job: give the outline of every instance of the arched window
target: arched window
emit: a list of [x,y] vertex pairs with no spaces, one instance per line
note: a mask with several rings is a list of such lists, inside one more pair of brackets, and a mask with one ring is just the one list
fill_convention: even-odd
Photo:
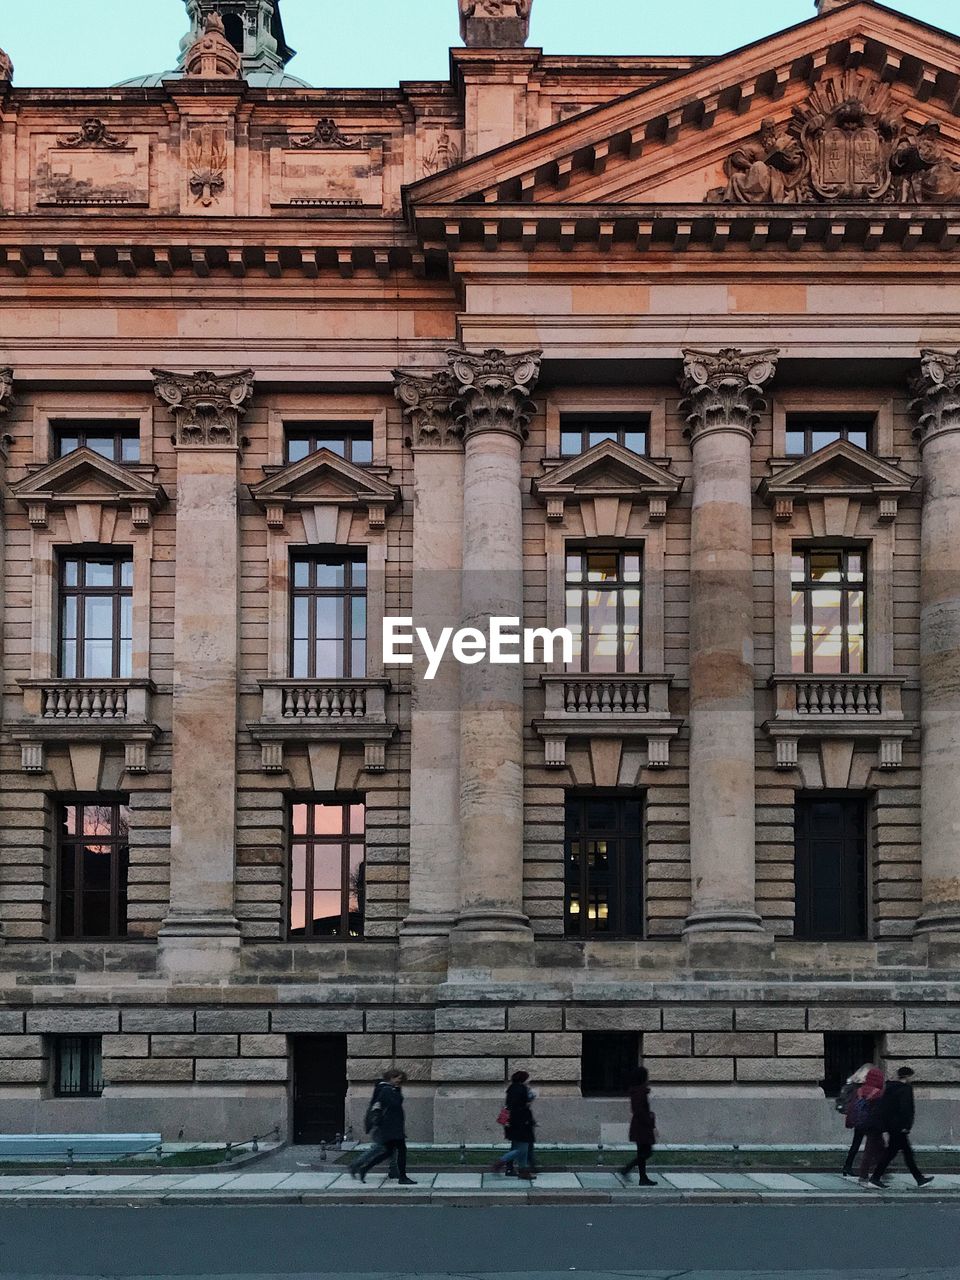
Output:
[[223,20],[226,37],[238,52],[243,53],[244,49],[244,28],[242,16],[236,14],[223,14]]

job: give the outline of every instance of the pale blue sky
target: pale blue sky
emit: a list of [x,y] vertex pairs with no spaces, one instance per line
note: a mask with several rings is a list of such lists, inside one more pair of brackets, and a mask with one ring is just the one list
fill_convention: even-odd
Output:
[[[0,0],[0,44],[14,59],[18,86],[101,85],[175,65],[179,40],[186,28],[183,0]],[[456,0],[281,0],[287,38],[300,53],[289,69],[317,87],[389,87],[404,79],[433,79],[447,76],[447,47],[460,43]],[[813,15],[813,0],[534,0],[531,42],[550,53],[613,54],[720,53],[805,19]],[[890,6],[927,22],[960,32],[959,0],[896,0]]]

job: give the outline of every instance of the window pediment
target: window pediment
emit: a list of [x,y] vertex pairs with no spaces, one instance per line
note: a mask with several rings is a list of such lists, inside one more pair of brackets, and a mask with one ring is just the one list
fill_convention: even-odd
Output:
[[399,489],[368,469],[358,467],[325,448],[298,462],[290,464],[251,488],[252,497],[265,511],[269,528],[284,528],[285,514],[288,510],[327,506],[366,509],[371,528],[382,528],[388,512],[398,504],[400,497]]
[[794,502],[844,498],[878,505],[880,520],[891,521],[896,517],[899,499],[912,491],[918,483],[917,479],[893,464],[878,458],[848,441],[838,440],[792,464],[781,466],[773,459],[770,464],[775,469],[772,475],[762,480],[758,490],[762,498],[774,507],[775,519],[788,524],[792,518]]
[[50,509],[76,510],[85,508],[87,516],[99,509],[129,509],[134,527],[149,527],[152,513],[166,503],[167,496],[162,487],[149,478],[156,469],[152,467],[134,467],[119,465],[84,447],[47,464],[13,487],[14,496],[26,507],[31,525],[45,527]]
[[[581,509],[591,503],[596,514],[605,507],[616,506],[613,524],[618,524],[619,507],[624,504],[627,520],[633,505],[647,505],[649,520],[660,520],[665,517],[667,505],[681,488],[682,480],[664,468],[612,441],[603,441],[583,453],[547,469],[546,473],[533,481],[532,494],[546,506],[548,520],[561,522],[568,502],[580,503]],[[598,527],[607,522],[597,518]]]

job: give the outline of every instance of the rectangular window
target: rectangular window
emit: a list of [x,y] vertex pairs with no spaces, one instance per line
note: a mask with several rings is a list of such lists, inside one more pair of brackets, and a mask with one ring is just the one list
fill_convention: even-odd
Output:
[[794,551],[791,569],[792,613],[791,630],[791,669],[796,674],[804,673],[830,675],[863,674],[866,669],[865,634],[865,552],[861,550],[815,548]]
[[364,935],[365,876],[365,806],[362,798],[335,797],[311,797],[293,801],[290,806],[289,881],[289,909],[288,936],[294,939],[338,938],[357,939]]
[[597,793],[570,793],[565,802],[565,932],[567,936],[586,938],[639,937],[643,935],[642,889],[643,875],[641,802],[638,798]]
[[642,554],[635,550],[570,550],[566,556],[566,626],[573,636],[573,660],[568,669],[582,672],[635,674],[641,671],[641,614]]
[[838,1097],[843,1085],[849,1077],[865,1065],[878,1063],[878,1035],[872,1032],[828,1032],[823,1032],[824,1046],[824,1077],[820,1084],[827,1098]]
[[319,422],[285,426],[285,462],[290,463],[297,462],[322,449],[327,449],[338,456],[357,465],[370,465],[373,460],[373,424],[359,424],[336,422]]
[[581,1077],[581,1092],[583,1096],[622,1096],[627,1090],[632,1072],[640,1063],[640,1033],[629,1032],[584,1032],[582,1036]]
[[846,440],[860,448],[868,451],[873,449],[874,421],[873,416],[828,414],[816,415],[790,414],[786,422],[786,455],[791,456],[806,456],[838,440]]
[[820,795],[797,796],[795,811],[795,914],[794,937],[804,940],[861,940],[867,938],[867,906],[866,801],[861,797],[832,797]]
[[295,556],[291,565],[291,678],[324,679],[347,678],[361,679],[366,675],[366,564],[363,558],[321,554],[317,556]]
[[84,447],[115,463],[138,463],[141,457],[139,427],[113,421],[82,420],[78,421],[60,421],[53,424],[54,457],[59,458]]
[[84,799],[62,800],[58,808],[57,936],[61,940],[111,940],[127,936],[127,895],[129,856],[129,810],[125,799]]
[[59,584],[59,675],[67,679],[107,679],[130,678],[132,674],[132,646],[133,558],[101,554],[80,555],[68,553],[61,558]]
[[649,418],[645,415],[632,415],[614,414],[585,417],[569,417],[564,415],[561,420],[561,457],[577,456],[605,440],[613,441],[639,455],[647,455],[649,448]]
[[102,1038],[97,1035],[70,1036],[58,1035],[53,1038],[54,1094],[59,1097],[99,1097],[103,1090],[102,1061]]

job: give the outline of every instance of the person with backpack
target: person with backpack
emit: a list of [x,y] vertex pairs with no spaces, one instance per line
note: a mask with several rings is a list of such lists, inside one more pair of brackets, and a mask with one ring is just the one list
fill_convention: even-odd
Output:
[[498,1122],[504,1125],[507,1139],[512,1149],[493,1163],[492,1172],[503,1172],[515,1160],[517,1164],[517,1177],[531,1182],[534,1176],[530,1168],[530,1151],[534,1136],[535,1122],[532,1114],[528,1072],[521,1070],[513,1073],[510,1084],[506,1092],[505,1104],[498,1117]]
[[841,1089],[835,1103],[836,1110],[844,1116],[846,1129],[852,1130],[851,1142],[842,1169],[842,1176],[846,1178],[854,1176],[854,1163],[863,1143],[865,1135],[864,1131],[856,1127],[850,1108],[853,1099],[858,1089],[864,1082],[872,1064],[866,1063],[848,1077]]
[[378,1083],[367,1114],[367,1124],[375,1143],[372,1151],[350,1166],[350,1175],[364,1183],[366,1175],[370,1170],[389,1156],[395,1154],[397,1162],[398,1184],[404,1186],[415,1185],[415,1181],[407,1177],[406,1166],[405,1118],[403,1104],[402,1085],[406,1080],[405,1073],[397,1068],[385,1073],[385,1078]]
[[865,1139],[860,1168],[859,1186],[864,1189],[878,1189],[869,1180],[885,1153],[881,1105],[885,1083],[882,1071],[877,1067],[871,1066],[866,1073],[864,1081],[858,1088],[849,1106],[848,1113],[854,1130],[862,1130]]
[[634,1167],[638,1169],[640,1186],[656,1186],[656,1181],[647,1176],[646,1163],[652,1153],[656,1140],[656,1120],[649,1103],[649,1074],[646,1068],[638,1066],[632,1074],[629,1087],[629,1096],[631,1111],[629,1139],[636,1145],[637,1157],[622,1168],[621,1175],[626,1180]]
[[912,1174],[918,1188],[929,1185],[934,1179],[923,1174],[917,1165],[908,1135],[915,1119],[915,1104],[912,1080],[915,1072],[908,1065],[898,1069],[896,1079],[887,1082],[881,1106],[881,1121],[888,1138],[886,1152],[874,1170],[870,1181],[873,1186],[882,1187],[882,1178],[888,1167],[898,1153],[902,1152],[908,1171]]

